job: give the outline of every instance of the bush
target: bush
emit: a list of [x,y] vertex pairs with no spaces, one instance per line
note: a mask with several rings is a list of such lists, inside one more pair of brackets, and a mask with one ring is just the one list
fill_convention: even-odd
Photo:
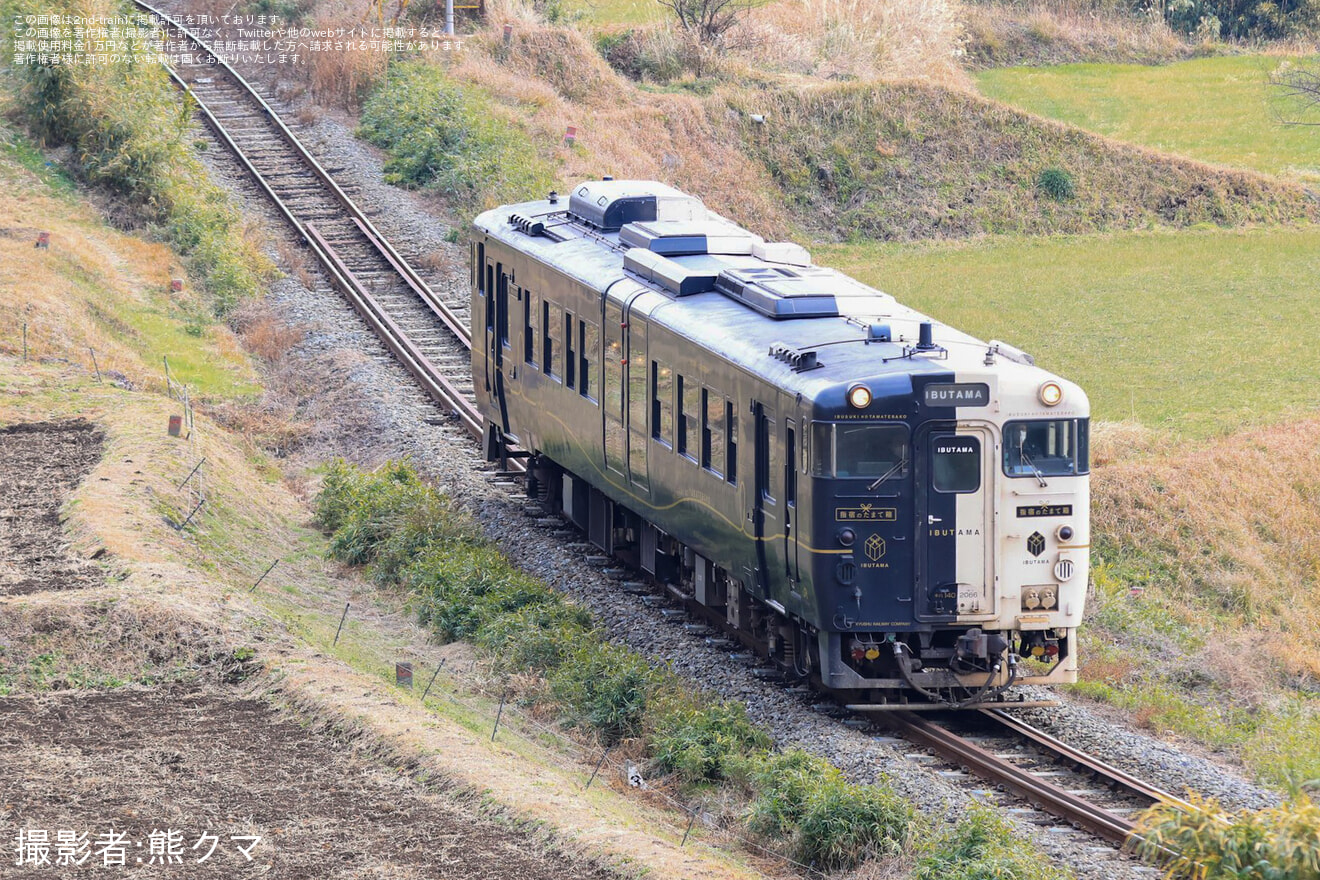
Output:
[[409,188],[430,188],[455,197],[464,208],[478,208],[495,204],[526,200],[554,188],[554,176],[547,161],[539,159],[534,145],[514,119],[504,117],[491,97],[477,92],[474,87],[452,83],[440,68],[417,62],[391,65],[384,83],[371,94],[363,108],[358,135],[389,152],[384,168],[388,182]]
[[772,746],[769,737],[749,721],[744,704],[727,702],[704,705],[689,697],[659,710],[648,740],[655,764],[662,772],[673,772],[686,783],[712,783],[731,778],[733,769],[750,754],[767,750]]
[[407,513],[414,510],[432,491],[421,482],[416,473],[407,463],[389,463],[375,473],[366,474],[338,459],[331,465],[314,507],[317,522],[332,533],[330,552],[332,556],[350,564],[364,565],[376,558],[383,544],[399,530]]
[[916,880],[1034,880],[1040,876],[1040,854],[1015,836],[1012,828],[990,810],[975,806],[953,830],[926,846],[928,853],[920,859],[912,877]]
[[891,792],[877,786],[859,786],[846,781],[838,769],[821,759],[798,750],[766,758],[752,773],[752,784],[756,794],[748,812],[748,825],[756,832],[775,838],[788,838],[790,857],[805,863],[813,863],[825,870],[848,870],[864,858],[898,853],[905,847],[914,818],[910,805]]
[[1037,188],[1051,198],[1057,201],[1064,201],[1075,197],[1075,185],[1071,173],[1061,168],[1052,167],[1042,170],[1037,178],[1036,184]]
[[477,635],[477,643],[495,656],[500,667],[507,671],[548,673],[558,668],[577,647],[588,640],[596,640],[589,611],[567,603],[547,604],[529,606],[488,621]]
[[[28,64],[15,66],[21,96],[17,103],[34,135],[48,146],[71,145],[83,179],[125,197],[131,220],[154,225],[187,259],[190,268],[201,277],[216,312],[223,315],[245,297],[256,294],[272,266],[244,237],[241,219],[225,192],[210,181],[205,169],[192,153],[191,123],[194,101],[176,90],[161,65],[128,61],[96,65]],[[110,2],[93,9],[29,4],[28,0],[19,0],[0,9],[6,20],[26,14],[133,14]]]
[[638,736],[642,729],[642,720],[650,699],[660,684],[661,676],[640,658],[626,650],[607,643],[589,642],[576,648],[550,676],[551,693],[556,701],[570,710],[570,722],[594,729],[606,744],[614,744],[624,739]]
[[1279,878],[1283,880],[1314,880],[1320,876],[1320,807],[1302,792],[1278,807],[1228,814],[1212,799],[1191,798],[1191,810],[1161,804],[1144,813],[1138,824],[1138,852],[1153,859],[1165,862],[1169,850],[1178,856],[1166,865],[1167,877],[1203,880],[1246,880],[1250,878]]

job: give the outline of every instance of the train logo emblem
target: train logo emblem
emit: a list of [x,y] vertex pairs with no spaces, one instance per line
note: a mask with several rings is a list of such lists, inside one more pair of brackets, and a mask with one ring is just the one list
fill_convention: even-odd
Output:
[[1039,557],[1044,550],[1045,546],[1045,540],[1042,534],[1038,531],[1031,534],[1027,540],[1027,548],[1033,557]]
[[864,549],[867,557],[873,561],[877,561],[885,555],[886,549],[886,544],[883,538],[877,534],[872,534],[864,543]]

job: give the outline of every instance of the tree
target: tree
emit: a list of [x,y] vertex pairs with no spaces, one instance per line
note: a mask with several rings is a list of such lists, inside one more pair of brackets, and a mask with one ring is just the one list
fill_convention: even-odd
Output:
[[1280,117],[1283,124],[1320,126],[1320,66],[1315,63],[1303,64],[1289,61],[1283,64],[1271,74],[1270,82],[1281,105]]
[[751,0],[659,0],[660,4],[671,10],[681,25],[703,45],[710,47],[719,47],[727,33],[753,4]]

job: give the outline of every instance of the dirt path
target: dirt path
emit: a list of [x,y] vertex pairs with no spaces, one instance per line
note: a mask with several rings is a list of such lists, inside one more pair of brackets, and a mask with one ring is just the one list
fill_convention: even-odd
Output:
[[61,530],[59,510],[65,499],[101,457],[102,433],[85,420],[55,422],[23,423],[0,428],[0,594],[22,594],[45,590],[67,590],[99,585],[103,577],[97,565],[67,553],[67,542]]

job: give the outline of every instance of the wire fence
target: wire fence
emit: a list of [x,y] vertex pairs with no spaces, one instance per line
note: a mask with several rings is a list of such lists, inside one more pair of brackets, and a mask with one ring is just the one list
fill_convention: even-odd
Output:
[[[661,788],[647,785],[637,767],[610,748],[600,749],[567,734],[562,728],[538,720],[508,698],[512,692],[506,680],[491,685],[485,675],[491,668],[483,665],[483,674],[477,675],[477,660],[465,671],[442,661],[431,668],[426,690],[417,700],[428,709],[444,698],[473,717],[489,719],[493,741],[500,735],[512,735],[539,748],[546,738],[562,747],[584,768],[591,768],[582,788],[588,791],[603,773],[628,777],[631,787],[639,788],[683,817],[684,828],[680,847],[686,846],[698,823],[707,846],[740,847],[747,852],[779,863],[805,876],[825,877],[817,868],[795,860],[724,823],[697,804],[682,801]],[[184,464],[190,469],[177,479],[179,509],[192,511],[177,528],[184,532],[192,524],[190,537],[205,540],[211,524],[218,524],[218,513],[204,509],[209,499],[203,478],[207,459],[197,455],[198,436],[187,388],[166,374],[171,396],[184,404],[190,454]],[[281,562],[290,562],[289,556],[261,560],[226,548],[221,540],[206,540],[207,559],[245,577],[241,590],[251,593],[271,579]],[[327,627],[324,647],[333,653],[339,642],[356,639],[351,629],[345,632],[344,623],[352,619],[352,604],[347,602],[342,610],[326,608],[327,614],[339,621],[332,638]],[[463,691],[500,703],[496,711],[463,696]],[[388,665],[380,670],[386,678],[391,674]],[[771,876],[751,868],[759,877]],[[426,670],[416,669],[419,680]]]

